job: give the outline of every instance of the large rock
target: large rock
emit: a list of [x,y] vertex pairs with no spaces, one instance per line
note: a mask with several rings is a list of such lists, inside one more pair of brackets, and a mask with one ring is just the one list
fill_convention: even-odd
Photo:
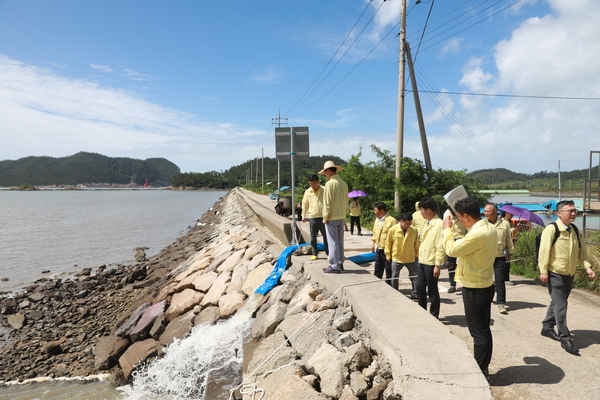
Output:
[[228,288],[228,292],[232,292],[236,291],[241,292],[243,285],[247,278],[248,274],[248,268],[246,264],[240,264],[234,268],[232,275],[230,284]]
[[200,276],[203,272],[204,271],[195,271],[190,274],[180,281],[177,285],[175,289],[175,292],[180,292],[186,289],[194,289],[194,287],[193,283],[196,278]]
[[131,330],[129,335],[132,342],[143,340],[148,338],[150,330],[158,316],[162,314],[166,310],[169,305],[167,301],[164,300],[145,309],[141,317],[135,326]]
[[369,366],[372,362],[372,358],[370,353],[367,347],[365,347],[363,343],[359,342],[351,346],[346,349],[346,353],[343,364],[350,370],[359,370]]
[[219,307],[211,306],[205,308],[196,316],[194,320],[193,325],[194,326],[200,325],[206,323],[211,324],[215,324],[220,318]]
[[135,343],[127,349],[123,355],[119,359],[119,363],[123,372],[125,379],[129,379],[131,373],[138,364],[153,356],[160,355],[162,352],[162,345],[158,342],[152,339],[148,339],[143,341]]
[[21,329],[23,326],[25,322],[25,315],[21,313],[16,313],[18,314],[12,314],[7,316],[7,321],[12,328],[17,329]]
[[246,250],[246,251],[244,255],[244,259],[249,261],[256,257],[258,254],[263,252],[264,250],[261,243],[257,241],[258,242],[253,242]]
[[217,268],[217,272],[221,273],[225,271],[229,271],[234,269],[240,262],[241,261],[245,251],[245,249],[241,249],[233,253]]
[[266,253],[260,253],[251,259],[251,261],[247,263],[248,267],[248,270],[251,271],[253,270],[260,265],[265,264],[263,263],[268,262],[268,258]]
[[99,338],[96,345],[93,349],[93,353],[95,357],[95,367],[99,370],[105,370],[110,369],[113,365],[115,361],[111,358],[111,353],[115,344],[121,339],[113,335],[110,335]]
[[175,339],[179,339],[183,338],[187,336],[191,330],[193,321],[196,316],[193,311],[189,311],[189,312],[181,316],[176,318],[169,323],[165,329],[164,333],[160,337],[160,343],[164,345],[168,345],[172,343]]
[[326,395],[335,398],[339,398],[343,389],[344,378],[342,374],[342,362],[344,355],[333,346],[328,343],[323,343],[307,362],[307,366],[310,372],[314,373],[319,376],[320,382],[321,392]]
[[241,290],[248,296],[255,291],[258,287],[262,285],[273,269],[273,265],[269,262],[265,262],[251,271],[249,266],[249,271],[248,276]]
[[217,272],[211,271],[206,272],[200,275],[195,279],[193,283],[195,290],[205,293],[208,291],[218,276]]
[[224,261],[228,259],[232,252],[225,252],[214,258],[210,264],[206,269],[208,271],[215,271]]
[[220,298],[219,302],[219,306],[220,316],[225,319],[228,318],[237,312],[238,309],[244,304],[246,297],[243,293],[239,292],[230,292]]
[[[323,343],[328,342],[328,334],[332,329],[331,325],[335,310],[326,310],[315,314],[305,313],[295,314],[285,318],[279,325],[277,329],[282,331],[288,339],[294,348],[302,357],[307,358],[311,357]],[[303,326],[302,330],[293,335],[299,326]]]
[[272,373],[262,380],[260,382],[258,386],[263,389],[265,395],[262,400],[330,400],[330,397],[322,393],[317,392],[311,385],[302,378],[305,374],[300,367],[292,365],[280,369]]
[[149,307],[152,303],[146,302],[139,306],[123,324],[113,331],[114,335],[119,337],[126,338],[129,336],[130,331],[137,323],[143,314],[144,310]]
[[369,389],[368,384],[363,375],[360,371],[353,371],[350,375],[350,384],[353,394],[357,396],[362,396],[366,395],[367,390]]
[[222,295],[226,293],[228,287],[231,274],[230,271],[225,271],[219,275],[203,299],[202,298],[201,306],[218,305],[220,299]]
[[228,241],[221,241],[220,243],[212,252],[213,257],[216,258],[225,253],[234,251],[234,246]]
[[203,300],[204,294],[193,289],[185,289],[183,292],[174,294],[172,298],[171,304],[165,313],[166,320],[171,321],[183,314],[192,309]]
[[251,331],[252,337],[255,339],[259,339],[271,335],[275,330],[279,324],[283,321],[287,305],[279,301],[270,306],[267,311],[256,317],[252,324]]
[[266,372],[274,370],[295,360],[298,356],[295,350],[287,344],[281,348],[280,346],[286,342],[286,338],[280,331],[260,341],[259,345],[254,350],[252,353],[252,357],[247,367],[248,372],[253,372],[255,376],[260,376]]
[[299,291],[289,303],[286,313],[286,317],[294,314],[301,313],[306,311],[308,306],[314,301],[312,296],[315,292],[316,288],[312,283],[308,283]]

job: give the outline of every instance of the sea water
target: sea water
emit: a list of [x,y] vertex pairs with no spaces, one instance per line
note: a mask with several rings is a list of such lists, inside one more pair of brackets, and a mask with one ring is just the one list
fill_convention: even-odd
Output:
[[[53,274],[106,264],[132,262],[135,247],[146,246],[148,256],[154,255],[185,233],[226,192],[206,191],[172,191],[166,190],[122,191],[49,191],[27,192],[0,191],[0,276],[9,278],[0,289],[15,289],[42,276],[42,271],[50,269]],[[140,399],[145,398],[198,399],[228,399],[231,382],[237,382],[241,369],[242,341],[247,328],[248,318],[240,318],[212,326],[198,326],[191,335],[166,349],[166,361],[158,360],[157,364],[139,373],[130,389],[116,390],[107,382],[80,383],[72,382],[58,382],[0,387],[0,400],[59,399]]]

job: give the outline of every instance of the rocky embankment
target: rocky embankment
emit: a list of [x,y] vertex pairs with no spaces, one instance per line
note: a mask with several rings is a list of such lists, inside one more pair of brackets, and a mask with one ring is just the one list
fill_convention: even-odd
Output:
[[400,399],[400,390],[385,359],[374,350],[369,337],[353,314],[351,308],[332,297],[307,275],[303,267],[304,257],[293,257],[279,284],[264,297],[254,293],[272,270],[282,246],[261,224],[244,202],[239,200],[234,190],[215,205],[214,209],[203,217],[199,226],[148,262],[135,266],[100,270],[65,281],[50,280],[32,285],[19,297],[2,300],[2,325],[11,327],[7,343],[0,351],[0,381],[46,376],[71,376],[110,371],[115,384],[127,382],[136,368],[162,355],[163,349],[176,339],[186,337],[194,326],[229,318],[242,310],[248,318],[254,317],[251,335],[258,342],[251,354],[244,353],[247,364],[246,383],[252,383],[264,390],[265,399]]

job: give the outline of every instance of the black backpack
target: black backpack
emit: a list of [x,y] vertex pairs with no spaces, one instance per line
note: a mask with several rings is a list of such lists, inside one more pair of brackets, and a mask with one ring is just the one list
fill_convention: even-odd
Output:
[[[536,261],[537,260],[539,260],[539,251],[541,240],[542,231],[536,235],[535,240]],[[558,226],[556,222],[552,222],[551,224],[554,225],[555,231],[554,236],[552,241],[552,245],[553,247],[560,235],[560,232]],[[581,243],[578,229],[574,224],[569,225],[572,227],[576,234],[579,246],[580,247],[581,247]]]

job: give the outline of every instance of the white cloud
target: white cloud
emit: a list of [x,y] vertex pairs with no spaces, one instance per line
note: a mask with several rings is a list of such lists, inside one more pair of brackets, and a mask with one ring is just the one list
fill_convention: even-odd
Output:
[[[483,93],[502,93],[523,95],[600,98],[600,43],[596,40],[600,35],[600,26],[593,16],[600,15],[600,2],[593,0],[549,0],[553,13],[526,20],[512,32],[510,37],[500,42],[494,47],[493,64],[485,68],[482,57],[474,57],[467,62],[461,82],[469,91]],[[600,123],[600,100],[574,100],[511,98],[488,98],[465,96],[460,100],[463,110],[462,118],[476,135],[476,140],[505,161],[506,167],[519,172],[536,172],[540,170],[555,170],[559,159],[565,170],[588,168],[589,150],[600,150],[600,136],[595,132]],[[449,152],[460,151],[458,136],[449,136],[445,145]],[[479,166],[497,167],[486,157]]]
[[156,78],[151,76],[132,69],[130,68],[124,68],[123,71],[125,75],[126,76],[130,79],[137,81],[154,81],[158,79]]
[[15,159],[32,155],[64,156],[83,151],[90,151],[112,156],[124,156],[136,158],[164,157],[176,163],[185,171],[202,171],[212,169],[226,169],[239,161],[239,152],[223,151],[223,148],[249,149],[271,141],[270,133],[252,128],[226,123],[199,121],[196,116],[148,102],[131,93],[117,89],[104,87],[92,82],[65,78],[45,69],[23,63],[5,56],[0,57],[0,159]]
[[283,75],[283,73],[280,68],[272,65],[268,65],[268,66],[261,70],[257,70],[253,71],[252,75],[251,80],[256,81],[262,83],[274,83],[278,82]]
[[90,67],[93,69],[103,72],[112,72],[112,68],[110,66],[94,64],[90,64]]

